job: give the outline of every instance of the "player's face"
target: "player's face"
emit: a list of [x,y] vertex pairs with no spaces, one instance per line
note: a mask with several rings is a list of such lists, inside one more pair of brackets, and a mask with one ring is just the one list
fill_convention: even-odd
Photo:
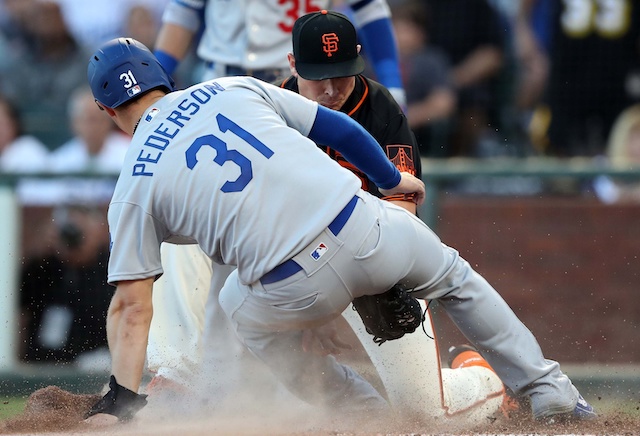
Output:
[[308,80],[298,76],[298,81],[299,93],[305,97],[315,101],[322,105],[331,109],[337,110],[341,109],[351,94],[355,86],[355,77],[353,76],[328,79],[318,81]]
[[[322,80],[308,80],[301,77],[297,72],[295,64],[295,59],[292,53],[288,53],[288,58],[291,74],[298,78],[298,84],[299,94],[307,98],[315,101],[324,106],[334,110],[340,110],[353,91],[355,84],[355,76],[342,77]],[[360,51],[359,44],[356,50]]]

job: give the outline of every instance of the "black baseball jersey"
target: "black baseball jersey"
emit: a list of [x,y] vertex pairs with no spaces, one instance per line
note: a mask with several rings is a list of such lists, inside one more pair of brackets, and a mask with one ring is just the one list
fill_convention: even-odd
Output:
[[[379,143],[389,158],[399,170],[411,173],[421,179],[421,164],[419,150],[415,137],[408,124],[406,117],[389,92],[384,86],[362,75],[357,75],[353,92],[340,110],[347,114],[365,128]],[[361,179],[363,189],[381,198],[382,196],[376,187],[365,175],[345,159],[337,152],[325,146],[321,146],[330,156],[344,167],[349,169]],[[299,93],[297,78],[291,76],[283,81],[276,83],[281,87]]]

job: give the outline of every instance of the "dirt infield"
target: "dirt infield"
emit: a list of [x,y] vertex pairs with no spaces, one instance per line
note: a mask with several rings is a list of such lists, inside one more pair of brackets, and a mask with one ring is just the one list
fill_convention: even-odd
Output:
[[231,414],[225,412],[222,417],[202,417],[165,413],[141,414],[128,424],[117,424],[99,428],[90,428],[82,420],[84,413],[100,396],[73,394],[54,386],[49,386],[33,393],[29,398],[23,413],[0,423],[0,434],[5,435],[29,434],[34,435],[48,434],[67,435],[95,435],[102,434],[154,436],[172,435],[199,436],[232,435],[251,436],[284,435],[307,436],[402,436],[432,435],[439,434],[458,435],[546,434],[615,435],[629,435],[640,434],[640,404],[625,404],[625,411],[607,410],[600,414],[599,418],[592,421],[549,425],[535,422],[527,411],[522,411],[509,419],[501,416],[489,417],[474,428],[460,428],[452,418],[437,422],[405,417],[386,417],[368,416],[358,420],[352,417],[335,418],[306,407],[296,411],[294,406],[276,413],[267,406],[260,413],[243,411],[241,405]]

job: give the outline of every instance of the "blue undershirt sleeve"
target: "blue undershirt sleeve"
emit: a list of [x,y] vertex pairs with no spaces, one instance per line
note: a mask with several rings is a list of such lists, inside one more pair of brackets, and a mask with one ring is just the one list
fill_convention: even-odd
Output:
[[319,105],[315,121],[308,136],[312,140],[319,144],[328,146],[339,152],[351,163],[366,174],[379,188],[390,189],[398,185],[400,181],[400,174],[397,168],[390,161],[374,138],[359,124],[344,113],[332,110]]
[[382,84],[388,88],[403,88],[402,79],[398,62],[398,56],[395,39],[390,18],[383,18],[368,23],[362,26],[359,36],[362,41],[363,48],[375,71],[377,80]]
[[167,73],[171,75],[174,73],[179,62],[177,58],[176,58],[164,51],[160,50],[154,50],[154,54]]

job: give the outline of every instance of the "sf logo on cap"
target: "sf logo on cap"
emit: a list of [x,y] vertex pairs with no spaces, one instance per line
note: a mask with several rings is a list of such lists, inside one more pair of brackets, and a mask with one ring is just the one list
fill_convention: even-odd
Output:
[[339,40],[338,36],[334,33],[328,33],[322,35],[323,50],[330,58],[333,54],[333,53],[338,51],[338,44],[337,44]]

